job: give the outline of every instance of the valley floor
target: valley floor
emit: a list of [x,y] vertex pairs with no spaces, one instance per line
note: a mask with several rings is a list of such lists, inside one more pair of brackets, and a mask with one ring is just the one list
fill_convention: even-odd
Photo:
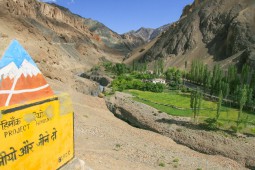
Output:
[[175,143],[172,139],[153,132],[135,128],[115,117],[107,108],[104,100],[96,97],[89,96],[79,93],[74,92],[71,88],[68,90],[65,85],[51,80],[48,81],[54,90],[69,92],[72,98],[75,112],[75,156],[85,161],[87,166],[91,167],[93,169],[165,169],[186,169],[190,170],[203,169],[246,169],[236,162],[227,158],[220,156],[212,156],[196,152],[182,145]]

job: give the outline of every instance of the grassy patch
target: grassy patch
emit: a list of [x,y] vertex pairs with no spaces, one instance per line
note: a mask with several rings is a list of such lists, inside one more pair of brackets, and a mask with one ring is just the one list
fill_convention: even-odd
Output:
[[178,160],[180,159],[176,158],[172,161],[178,163],[180,161]]
[[164,167],[165,167],[165,163],[164,162],[160,162],[159,165],[159,166]]
[[115,144],[115,148],[112,150],[119,151],[121,148],[121,144]]
[[[176,116],[191,117],[193,116],[193,112],[190,108],[190,97],[189,93],[183,94],[176,91],[172,91],[160,93],[156,93],[144,91],[132,90],[125,91],[135,96],[134,100],[144,103],[157,109],[160,111]],[[238,109],[226,106],[222,106],[221,113],[219,119],[219,123],[224,129],[229,128],[234,125],[236,125],[236,122],[238,114]],[[199,117],[200,118],[200,122],[204,122],[205,119],[210,118],[215,118],[216,113],[217,103],[211,101],[203,100],[202,102],[201,109]],[[244,131],[249,133],[253,131],[252,127],[254,127],[255,123],[255,114],[251,112],[247,111],[243,111],[243,118],[246,118],[248,121],[249,129]],[[172,106],[180,108],[180,109],[173,108]]]
[[[185,116],[192,116],[193,114],[191,109],[190,111],[190,98],[188,94],[179,94],[179,93],[175,91],[171,91],[167,93],[156,93],[144,91],[133,90],[129,90],[126,92],[128,92],[139,98],[135,98],[135,100],[139,101],[152,106],[155,107],[160,108],[157,110],[163,111],[172,115]],[[201,110],[200,115],[202,117],[209,117],[214,118],[216,113],[217,103],[209,101],[203,100],[201,108],[207,110]],[[229,120],[236,121],[238,114],[238,109],[222,106],[220,118],[221,120],[225,121]],[[250,112],[244,111],[244,117],[248,116],[250,118],[255,120],[255,115]],[[173,105],[177,107],[183,108],[186,110],[181,110],[173,108],[171,108],[168,106],[163,106],[163,104]],[[144,101],[141,99],[145,99],[149,101]],[[160,104],[155,104],[155,103],[159,103]]]
[[188,111],[182,110],[178,110],[170,107],[157,104],[154,103],[149,101],[145,101],[141,99],[137,98],[134,98],[135,101],[141,102],[148,105],[153,107],[161,111],[162,112],[169,113],[167,114],[178,116],[192,116],[192,110]]

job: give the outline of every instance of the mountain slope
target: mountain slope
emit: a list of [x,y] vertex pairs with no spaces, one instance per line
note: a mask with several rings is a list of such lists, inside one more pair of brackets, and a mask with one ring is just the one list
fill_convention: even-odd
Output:
[[251,64],[255,64],[253,55],[255,48],[255,23],[255,2],[251,0],[217,0],[213,1],[207,0],[195,0],[193,4],[185,7],[182,15],[179,21],[171,25],[169,29],[163,34],[150,50],[145,53],[142,58],[143,61],[153,61],[159,58],[164,58],[166,66],[184,66],[184,60],[190,61],[194,59],[200,59],[207,63],[215,63],[219,62],[225,66],[229,64],[242,64],[245,62]]

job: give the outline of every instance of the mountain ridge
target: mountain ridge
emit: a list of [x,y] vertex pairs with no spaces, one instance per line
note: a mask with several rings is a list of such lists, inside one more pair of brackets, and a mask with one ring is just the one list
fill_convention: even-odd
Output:
[[128,32],[121,35],[122,37],[126,37],[126,38],[130,37],[134,38],[132,37],[140,38],[145,42],[147,43],[151,41],[169,28],[171,24],[166,24],[158,28],[148,28],[142,27],[137,30],[132,30]]

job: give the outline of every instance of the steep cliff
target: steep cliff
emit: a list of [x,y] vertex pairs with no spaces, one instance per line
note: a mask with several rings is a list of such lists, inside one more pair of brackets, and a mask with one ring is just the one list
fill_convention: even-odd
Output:
[[251,64],[254,63],[255,37],[255,2],[251,0],[213,0],[215,1],[207,0],[196,0],[193,4],[189,5],[184,8],[183,13],[179,21],[173,24],[165,33],[161,35],[160,39],[155,43],[153,47],[144,54],[142,60],[145,61],[152,61],[158,58],[165,58],[167,65],[172,65],[183,66],[185,60],[190,61],[196,58],[203,60],[208,63],[222,62],[224,65],[233,63],[240,64],[246,62]]

